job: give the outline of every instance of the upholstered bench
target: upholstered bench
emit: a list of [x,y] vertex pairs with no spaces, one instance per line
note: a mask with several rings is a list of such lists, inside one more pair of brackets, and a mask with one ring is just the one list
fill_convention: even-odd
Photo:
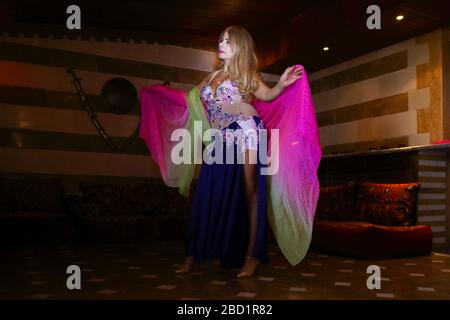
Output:
[[185,239],[186,227],[189,211],[189,199],[185,198],[179,194],[176,189],[165,186],[162,180],[157,177],[144,183],[130,184],[106,183],[93,183],[83,182],[79,185],[81,194],[68,197],[69,211],[73,217],[76,228],[76,241],[83,242],[105,243],[150,242],[166,240],[171,241],[181,241]]
[[388,184],[365,182],[350,182],[340,185],[322,187],[316,212],[311,248],[316,250],[329,252],[345,256],[351,256],[369,259],[385,259],[429,254],[432,249],[432,235],[430,226],[422,225],[416,225],[416,205],[418,192],[420,187],[418,183]]
[[62,180],[57,178],[38,178],[30,179],[12,178],[0,177],[0,241],[2,245],[32,244],[39,243],[59,243],[70,242],[74,234],[74,228],[71,217],[67,213],[64,198],[64,190]]
[[346,256],[351,256],[369,259],[380,259],[395,258],[409,256],[425,255],[430,253],[432,249],[432,239],[431,228],[425,225],[415,226],[384,226],[363,222],[355,221],[351,222],[337,221],[319,221],[314,224],[313,239],[313,248],[317,250],[330,252]]

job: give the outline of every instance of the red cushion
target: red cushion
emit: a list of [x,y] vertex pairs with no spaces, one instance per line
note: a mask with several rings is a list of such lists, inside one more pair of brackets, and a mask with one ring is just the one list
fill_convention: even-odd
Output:
[[320,192],[317,205],[316,214],[316,218],[320,220],[325,220],[348,221],[359,220],[359,212],[354,211],[354,207],[356,198],[356,183],[351,181],[343,184],[326,186],[320,187]]
[[355,219],[379,225],[392,226],[403,226],[414,225],[417,195],[420,185],[417,183],[403,183],[397,184],[379,183],[363,182],[359,185],[358,198],[355,208],[360,214],[360,219]]
[[432,249],[432,236],[431,227],[423,225],[413,226],[382,226],[364,222],[354,222],[332,221],[323,220],[318,221],[314,224],[312,241],[311,246],[313,249],[330,252],[343,255],[369,259],[385,259],[429,254]]

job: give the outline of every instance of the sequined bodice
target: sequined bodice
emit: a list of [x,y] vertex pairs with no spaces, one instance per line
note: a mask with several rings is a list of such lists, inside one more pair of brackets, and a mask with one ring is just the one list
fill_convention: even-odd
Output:
[[226,79],[219,84],[216,90],[215,97],[209,84],[203,87],[201,93],[202,98],[203,102],[207,104],[228,103],[234,103],[242,101],[243,98],[238,89],[237,83],[233,82],[228,79]]
[[233,122],[240,120],[247,120],[251,118],[251,116],[246,115],[242,112],[233,113],[224,111],[223,105],[232,104],[245,101],[243,95],[239,92],[237,84],[228,79],[221,82],[218,86],[215,95],[212,91],[212,87],[208,84],[201,89],[200,96],[207,112],[208,119],[212,126],[219,129],[223,129]]
[[[207,116],[212,128],[218,129],[222,131],[222,135],[227,145],[235,143],[239,147],[241,151],[248,149],[257,149],[258,142],[257,131],[264,128],[264,124],[258,116],[245,114],[242,112],[227,112],[230,106],[239,102],[245,102],[244,96],[239,92],[237,84],[228,79],[221,82],[218,86],[214,95],[209,84],[203,87],[200,93],[200,97],[207,113]],[[234,133],[230,135],[229,128],[236,128]],[[253,136],[251,129],[255,130]]]

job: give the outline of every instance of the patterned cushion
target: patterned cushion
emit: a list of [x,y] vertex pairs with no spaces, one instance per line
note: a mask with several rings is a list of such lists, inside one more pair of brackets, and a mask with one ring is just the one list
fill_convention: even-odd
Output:
[[406,226],[415,224],[415,215],[417,196],[420,185],[416,183],[390,184],[364,182],[360,184],[357,202],[355,206],[356,210],[360,211],[361,220],[375,224],[389,226]]
[[83,213],[93,215],[105,215],[107,216],[125,214],[129,214],[129,210],[122,199],[121,189],[116,185],[112,184],[94,183],[80,183],[80,189],[83,194],[83,205],[79,206],[77,210],[82,210],[79,214]]
[[122,186],[123,201],[127,201],[129,208],[129,213],[136,215],[154,215],[156,207],[155,205],[154,198],[155,186],[152,184],[138,184],[136,185]]
[[58,178],[28,179],[3,178],[0,184],[0,211],[9,212],[42,212],[56,214],[60,214],[64,212],[63,199],[64,193],[62,180]]
[[161,179],[152,179],[151,182],[132,184],[110,184],[88,183],[80,183],[80,189],[83,195],[82,202],[78,201],[74,207],[74,213],[78,215],[103,216],[136,215],[147,215],[151,216],[159,214],[172,215],[187,214],[189,207],[188,199],[185,198],[178,193],[176,188],[168,188]]
[[324,186],[320,188],[320,193],[317,206],[316,215],[319,220],[325,220],[346,221],[359,220],[358,213],[354,210],[354,206],[356,198],[356,188],[357,186],[355,182],[351,181],[340,185]]
[[187,199],[180,195],[175,188],[168,187],[160,180],[149,183],[142,183],[134,185],[124,186],[123,191],[124,196],[129,203],[129,205],[133,213],[151,215],[162,214],[177,215],[179,207],[186,207]]

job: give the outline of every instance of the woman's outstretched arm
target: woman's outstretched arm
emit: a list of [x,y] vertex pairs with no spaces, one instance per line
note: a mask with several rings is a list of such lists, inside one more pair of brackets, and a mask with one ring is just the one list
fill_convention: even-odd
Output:
[[284,89],[284,88],[288,86],[300,78],[303,70],[303,68],[299,67],[292,66],[287,68],[281,76],[279,81],[274,87],[270,88],[260,79],[258,79],[258,88],[255,93],[255,97],[260,100],[265,101],[270,101],[276,98]]

